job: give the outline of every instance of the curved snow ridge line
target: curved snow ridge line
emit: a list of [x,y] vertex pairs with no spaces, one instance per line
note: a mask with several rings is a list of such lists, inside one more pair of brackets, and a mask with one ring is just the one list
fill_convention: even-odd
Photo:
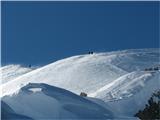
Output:
[[137,52],[137,54],[146,53],[156,53],[160,54],[160,48],[145,48],[143,49],[134,49],[120,50],[116,51],[104,52],[96,52],[96,54],[107,55],[114,55],[121,54],[119,55],[125,54],[123,55],[128,54],[134,54],[132,53],[136,54]]
[[[149,49],[133,49],[125,50],[117,51],[109,52],[99,53],[95,53],[92,55],[79,55],[67,58],[60,60],[57,61],[47,65],[36,70],[38,71],[33,70],[35,71],[33,72],[37,72],[42,70],[53,64],[56,66],[57,64],[57,66],[63,64],[64,64],[69,61],[72,62],[78,62],[76,63],[82,62],[81,59],[79,58],[83,58],[82,60],[85,61],[84,57],[85,58],[90,59],[90,58],[97,57],[102,57],[104,55],[105,55],[104,57],[108,57],[108,59],[114,57],[112,56],[117,57],[117,53],[118,55],[122,55],[131,54],[129,53],[134,54],[132,53],[137,54],[134,52],[140,53],[144,53],[148,52],[150,53],[154,51],[155,53],[155,51],[159,53],[160,53],[159,49],[160,51],[160,49],[156,48],[151,48]],[[1,69],[6,67],[8,66],[3,66],[5,67],[0,68]],[[24,77],[22,76],[24,75],[20,76],[20,77]],[[106,61],[108,61],[107,58]],[[20,66],[19,64],[18,66]],[[121,69],[120,67],[119,69]]]
[[[137,72],[133,71],[135,72],[128,73],[124,75],[121,76],[115,80],[114,80],[108,84],[101,88],[95,92],[89,95],[89,96],[94,97],[99,93],[110,88],[114,85],[115,87],[118,83],[119,84],[123,82],[130,82],[128,80],[124,80],[130,76],[134,76],[135,78],[134,74],[135,76]],[[141,74],[140,73],[140,75],[141,75]],[[133,79],[134,79],[134,78],[133,77]],[[106,90],[106,92],[107,92],[107,91]]]
[[[2,90],[2,97],[4,92],[5,94],[4,95],[10,94],[22,87],[26,85],[27,84],[29,83],[27,82],[42,82],[44,81],[38,81],[35,79],[37,81],[33,81],[29,79],[27,81],[22,82],[23,81],[23,78],[28,78],[29,75],[29,77],[36,74],[39,74],[40,71],[44,69],[45,68],[40,68],[36,70],[34,70],[32,71],[22,75],[16,78],[11,81],[10,81],[7,83],[0,86],[0,87]],[[15,89],[11,91],[7,93],[8,92],[5,92],[6,87],[4,86],[6,86],[9,85],[9,86],[12,85],[14,86],[10,86]],[[110,65],[115,69],[116,69],[121,72],[125,73],[125,71],[121,70],[122,69],[115,67],[117,66],[112,65],[114,66]],[[21,86],[16,86],[13,84],[17,81],[21,81],[21,82],[23,83],[19,85]],[[45,83],[45,81],[43,82]]]
[[[68,67],[64,66],[66,68],[63,68],[63,64],[64,65],[68,64],[66,65],[68,66],[72,65],[72,68],[76,67],[77,70],[78,65],[81,66],[82,66],[83,62],[85,64],[89,64],[93,65],[92,64],[96,67],[95,61],[97,59],[96,55],[85,55],[81,56],[76,56],[62,60],[59,61],[48,65],[41,68],[39,68],[23,75],[19,77],[18,77],[9,83],[7,84],[11,84],[15,82],[16,81],[21,81],[22,83],[19,87],[21,87],[28,83],[29,82],[33,82],[40,78],[38,78],[32,79],[37,76],[35,75],[38,74],[41,72],[49,71],[53,69],[55,70],[53,71],[58,71],[55,69],[59,69],[57,68],[62,67],[61,69],[66,70],[66,69]],[[103,64],[110,66],[110,68],[111,68],[117,71],[117,72],[125,74],[126,72],[115,66],[111,64],[109,64],[106,62],[99,63],[99,59],[97,62],[99,64],[96,64],[101,66],[101,63],[103,68]],[[94,58],[95,60],[93,60],[90,62],[88,62],[90,58]],[[3,92],[5,92],[5,88],[7,87],[2,86],[3,88]],[[23,79],[26,78],[27,80],[27,81]],[[43,82],[42,80],[38,82]],[[104,62],[103,58],[102,60],[100,58],[101,62],[103,59]],[[18,87],[17,85],[15,86]],[[74,65],[73,63],[74,61]],[[54,75],[53,76],[54,78]],[[45,81],[45,78],[44,79]],[[23,81],[25,82],[22,82]]]
[[[16,113],[30,117],[34,119],[61,119],[59,118],[68,119],[113,119],[114,117],[112,112],[106,108],[102,107],[102,106],[84,98],[70,92],[66,90],[52,86],[46,84],[38,83],[40,84],[34,83],[30,83],[18,90],[18,92],[9,96],[5,96],[1,99],[10,106]],[[34,89],[42,89],[39,91],[31,91]]]
[[[106,96],[106,94],[112,93],[112,92],[117,94],[116,97],[122,98],[124,93],[128,91],[131,94],[133,90],[134,92],[137,87],[144,87],[148,79],[152,80],[149,78],[153,77],[153,73],[152,72],[140,71],[135,71],[137,72],[132,72],[124,75],[120,77],[112,82],[106,85],[95,92],[91,94],[89,94],[89,96],[94,97],[102,98]],[[139,91],[138,89],[137,93]]]
[[[85,56],[83,55],[79,56],[75,56],[68,58],[60,60],[57,61],[47,65],[41,67],[31,71],[31,72],[24,74],[16,78],[16,79],[20,79],[26,76],[34,74],[39,72],[40,71],[41,71],[46,68],[47,68],[51,65],[53,64],[58,65],[63,63],[64,61],[69,60],[72,58],[73,58],[72,62],[73,61],[76,59],[81,58],[81,56]],[[9,66],[4,66],[4,68],[7,67]],[[16,66],[20,66],[22,65],[18,65]],[[2,67],[1,69],[3,69]],[[11,66],[12,66],[12,65],[11,64]],[[13,64],[13,66],[14,66],[14,65]],[[12,82],[13,82],[13,81],[12,80]]]
[[[56,61],[57,62],[52,63],[42,67],[36,69],[32,71],[17,77],[17,78],[11,81],[6,83],[5,85],[3,83],[0,87],[0,88],[2,91],[1,97],[4,96],[3,94],[5,90],[6,87],[4,87],[8,85],[8,84],[12,84],[16,81],[24,78],[28,76],[33,76],[31,75],[37,74],[41,71],[47,68],[51,65],[53,64],[58,65],[66,61],[66,60],[70,60],[72,58],[74,62],[74,60],[82,57],[85,55],[79,55],[81,56],[78,55],[76,56],[75,56],[68,58]],[[26,85],[28,83],[23,83],[25,84],[21,84],[21,86],[16,86],[15,90],[16,91],[21,87]],[[5,66],[0,69],[6,68],[5,69],[9,67],[10,66]],[[12,92],[9,92],[5,95],[7,95],[14,92],[15,91]],[[12,67],[15,65],[11,65]],[[16,66],[20,66],[22,65],[18,65]],[[32,81],[27,81],[30,82]],[[2,75],[1,76],[2,78]]]
[[1,65],[0,70],[6,70],[17,66],[18,67],[22,66],[21,65],[15,64],[9,64],[11,65],[2,66]]
[[[59,65],[62,66],[64,65],[62,64],[69,63],[69,61],[71,66],[72,64],[72,62],[81,63],[84,61],[84,62],[88,60],[89,59],[93,58],[93,57],[97,58],[98,57],[102,57],[103,55],[104,54],[109,53],[107,52],[105,53],[95,53],[92,55],[87,55],[89,54],[83,55],[77,55],[72,57],[61,59],[63,60],[58,60],[52,63],[45,66],[39,68],[35,70],[31,71],[33,73],[27,73],[24,75],[18,77],[17,79],[19,79],[23,77],[24,76],[26,76],[30,74],[33,74],[42,70],[49,67],[49,66],[54,64],[54,67],[55,65],[58,69]],[[115,55],[111,55],[107,56],[103,56],[106,58],[107,57],[112,57]],[[1,68],[0,69],[6,68],[9,66],[5,66]],[[20,67],[22,65],[15,65]],[[118,69],[121,69],[123,71],[125,71],[120,68],[117,67]],[[14,65],[10,65],[13,66],[14,68]],[[114,66],[116,67],[115,65]]]
[[[79,94],[79,92],[84,91],[88,93],[90,93],[97,90],[101,87],[102,87],[110,81],[116,79],[122,75],[126,74],[128,72],[123,71],[118,67],[117,67],[109,62],[116,58],[118,54],[102,55],[100,54],[102,53],[94,53],[96,54],[86,55],[81,55],[75,56],[58,61],[45,66],[26,74],[21,76],[17,78],[13,81],[9,82],[11,84],[6,84],[6,85],[1,87],[3,87],[3,93],[8,93],[13,91],[15,90],[9,91],[10,90],[7,86],[7,85],[15,89],[16,91],[17,87],[21,87],[25,85],[29,82],[40,82],[49,84],[67,89],[71,91]],[[91,84],[87,87],[81,85]],[[126,52],[125,56],[129,55]],[[81,80],[81,84],[76,84],[80,82]],[[78,74],[82,73],[81,74],[81,75]]]
[[1,84],[3,84],[9,82],[9,81],[14,79],[22,75],[32,71],[33,69],[34,68],[30,68],[24,67],[20,65],[6,65],[8,66],[1,67],[0,72],[1,80]]
[[21,66],[23,65],[17,64],[12,64],[8,65],[5,66],[1,67],[0,66],[0,70],[3,71],[8,72],[16,70],[20,68],[22,68],[31,69],[32,71],[32,68]]

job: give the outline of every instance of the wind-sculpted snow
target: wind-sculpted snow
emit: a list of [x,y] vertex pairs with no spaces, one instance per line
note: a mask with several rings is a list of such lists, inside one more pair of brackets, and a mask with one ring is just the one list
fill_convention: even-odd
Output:
[[160,83],[160,71],[135,71],[137,72],[132,72],[125,75],[117,79],[98,90],[92,94],[88,95],[90,96],[98,98],[106,102],[110,109],[115,113],[120,116],[120,115],[127,116],[132,116],[139,111],[139,110],[144,108],[148,100],[151,96],[153,92],[159,89]]
[[[135,94],[145,87],[145,86],[149,80],[153,78],[156,73],[156,75],[160,72],[156,72],[140,71],[135,71],[137,72],[132,72],[122,76],[110,83],[101,88],[92,94],[88,95],[90,96],[103,99],[104,100],[112,101],[115,100],[120,99],[131,96]],[[155,82],[157,85],[160,81],[160,80],[156,79],[158,80],[154,81],[152,79],[152,82]]]
[[[77,56],[58,61],[54,63],[50,64],[46,66],[33,71],[27,74],[25,74],[17,78],[10,82],[3,85],[2,84],[3,95],[6,94],[13,92],[18,88],[22,87],[30,82],[34,82],[45,83],[59,87],[69,90],[78,94],[82,91],[89,93],[93,92],[104,86],[104,84],[106,84],[115,79],[127,73],[119,68],[106,62],[106,57],[102,56],[102,57],[97,54],[95,55],[89,55]],[[7,86],[13,87],[11,88],[13,89],[8,88]]]
[[31,71],[33,70],[31,68],[23,67],[20,65],[6,65],[8,66],[1,67],[0,70],[0,75],[2,79],[1,82],[1,84],[7,83],[7,82],[16,78],[22,75]]
[[66,90],[51,86],[46,84],[36,83],[30,83],[23,87],[15,93],[8,96],[6,96],[2,97],[2,99],[7,105],[17,113],[35,119],[33,120],[48,119],[77,119],[113,119],[113,113],[107,109],[93,102],[82,97],[76,95]]
[[[11,81],[6,84],[1,86],[3,91],[2,96],[13,92],[17,89],[22,87],[30,82],[39,83],[45,83],[66,89],[78,94],[80,94],[80,92],[85,92],[89,94],[93,93],[108,84],[109,84],[120,77],[134,71],[140,70],[144,70],[146,68],[150,67],[159,63],[159,49],[142,49],[138,50],[128,50],[115,52],[101,53],[97,53],[85,55],[81,55],[75,56],[61,60],[45,66],[33,71],[23,75]],[[9,88],[11,87],[12,89]]]
[[[59,110],[59,102],[63,102],[69,100],[73,101],[70,98],[66,97],[62,99],[58,97],[57,92],[50,93],[50,86],[47,87],[48,91],[43,87],[43,84],[39,84],[41,87],[35,87],[27,88],[29,83],[40,83],[44,83],[53,86],[63,88],[77,94],[84,92],[90,97],[95,97],[100,99],[106,102],[109,109],[119,116],[125,116],[132,117],[136,112],[144,107],[147,101],[152,93],[159,88],[160,84],[160,70],[153,70],[147,69],[155,66],[159,66],[160,64],[159,60],[160,56],[160,49],[141,49],[137,50],[127,50],[114,52],[100,53],[96,53],[83,55],[79,55],[67,58],[53,63],[37,69],[22,75],[6,83],[1,85],[2,92],[1,97],[8,95],[8,97],[15,101],[12,101],[13,103],[20,98],[22,90],[25,94],[24,99],[26,98],[30,105],[36,104],[33,106],[41,106],[42,101],[46,101],[46,107],[44,108],[53,111],[53,108],[47,104],[48,103],[53,104],[55,108]],[[79,106],[74,106],[68,102],[63,108],[64,112],[64,116],[69,114],[73,117],[81,116],[81,109],[85,107]],[[43,113],[41,117],[47,116],[54,117],[57,115],[57,111],[54,111],[54,115],[47,112],[41,110],[39,107],[31,108],[24,104],[26,109],[26,114],[21,114],[27,116],[28,112],[31,111],[35,114],[28,117],[32,117],[40,115],[38,113]],[[11,105],[15,109],[21,115],[20,106],[16,103]],[[35,102],[30,100],[28,100],[30,95]],[[85,108],[85,113],[91,109]],[[75,114],[71,114],[69,113],[75,112]],[[20,90],[21,92],[15,93]],[[8,99],[5,99],[5,103]],[[32,110],[35,110],[34,113]],[[99,113],[96,115],[99,116]],[[39,101],[35,101],[38,99]],[[52,101],[53,103],[49,102]]]
[[[144,87],[142,87],[139,91],[138,89],[137,93],[130,97],[129,95],[128,97],[123,99],[110,102],[107,102],[108,104],[111,108],[112,109],[114,109],[115,113],[126,116],[132,116],[140,110],[144,109],[146,104],[147,104],[148,101],[151,96],[155,91],[159,90],[160,82],[160,72],[155,73],[153,76],[152,76],[150,80],[149,79],[145,85],[144,83]],[[134,88],[136,90],[133,86],[132,88]]]

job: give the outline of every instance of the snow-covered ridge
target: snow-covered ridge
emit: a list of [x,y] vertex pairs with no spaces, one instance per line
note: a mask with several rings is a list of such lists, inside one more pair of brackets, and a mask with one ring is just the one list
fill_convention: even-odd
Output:
[[[76,120],[83,119],[112,119],[114,118],[113,113],[109,110],[93,102],[82,97],[76,95],[66,90],[44,84],[32,83],[28,84],[17,91],[16,94],[11,94],[13,95],[3,97],[2,100],[3,101],[12,108],[15,112],[15,113],[32,118],[36,120],[45,119],[72,119]],[[38,91],[31,91],[35,89],[38,89]]]
[[[128,50],[112,52],[100,53],[87,54],[83,55],[79,55],[63,59],[50,64],[27,73],[21,75],[0,86],[2,90],[1,98],[15,111],[20,115],[28,116],[33,118],[49,116],[52,117],[51,113],[45,113],[40,116],[39,117],[39,113],[43,113],[43,110],[38,107],[40,103],[36,103],[33,101],[27,101],[27,104],[36,104],[34,109],[39,111],[36,113],[26,106],[25,114],[20,110],[19,112],[20,107],[16,102],[21,96],[21,92],[23,97],[29,99],[30,96],[33,99],[41,99],[44,103],[47,102],[54,105],[60,104],[50,96],[50,92],[46,96],[46,92],[52,86],[59,87],[70,91],[79,95],[81,92],[85,92],[90,97],[95,97],[102,100],[106,102],[109,109],[113,113],[119,116],[124,116],[133,117],[134,114],[144,107],[147,101],[153,92],[159,88],[160,84],[160,70],[150,70],[147,68],[160,65],[160,49],[141,49],[139,50]],[[59,94],[59,89],[53,89],[57,91],[54,95],[54,99],[57,99],[56,95]],[[65,115],[76,116],[67,112]],[[30,115],[29,111],[32,111],[35,115]],[[52,103],[46,100],[52,100],[56,103]],[[76,109],[81,109],[80,103]],[[49,110],[53,110],[49,105]],[[54,111],[55,115],[57,115],[57,111]],[[82,99],[78,95],[78,99]],[[65,94],[66,97],[70,94]],[[65,93],[67,91],[61,90]],[[94,98],[93,101],[97,101]],[[59,107],[55,109],[59,109]]]
[[24,67],[20,65],[16,65],[10,64],[12,65],[8,65],[0,68],[0,75],[2,79],[1,82],[1,84],[7,83],[7,82],[16,78],[20,76],[33,70],[33,68],[25,67]]
[[[134,71],[141,70],[143,70],[151,66],[159,64],[159,58],[160,54],[159,49],[142,49],[138,50],[127,50],[115,52],[99,53],[90,54],[82,55],[75,56],[61,60],[58,61],[45,66],[23,75],[1,86],[3,91],[2,92],[2,96],[8,94],[9,94],[19,88],[29,83],[29,82],[34,83],[44,83],[55,86],[63,88],[71,91],[75,93],[80,94],[80,92],[85,92],[89,94],[93,93],[101,88],[117,79],[122,76]],[[12,89],[8,88],[9,85]]]

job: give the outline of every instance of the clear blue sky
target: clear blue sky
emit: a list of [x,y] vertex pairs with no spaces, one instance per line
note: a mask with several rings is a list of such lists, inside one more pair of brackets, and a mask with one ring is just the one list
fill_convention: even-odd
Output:
[[2,2],[2,63],[3,65],[12,63],[17,64],[21,64],[44,65],[69,56],[88,53],[88,51],[109,51],[126,49],[145,48],[158,48],[159,32],[159,19],[158,15],[160,2],[32,2],[13,2]]

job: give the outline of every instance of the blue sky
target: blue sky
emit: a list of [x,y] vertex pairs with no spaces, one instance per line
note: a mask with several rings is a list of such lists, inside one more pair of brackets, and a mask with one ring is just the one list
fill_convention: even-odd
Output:
[[2,2],[2,65],[11,64],[21,64],[44,65],[50,63],[63,58],[79,54],[85,54],[89,51],[108,51],[128,49],[143,48],[158,48],[159,42],[159,20],[158,16],[159,12],[158,8],[159,6],[159,2],[32,2],[13,2]]

